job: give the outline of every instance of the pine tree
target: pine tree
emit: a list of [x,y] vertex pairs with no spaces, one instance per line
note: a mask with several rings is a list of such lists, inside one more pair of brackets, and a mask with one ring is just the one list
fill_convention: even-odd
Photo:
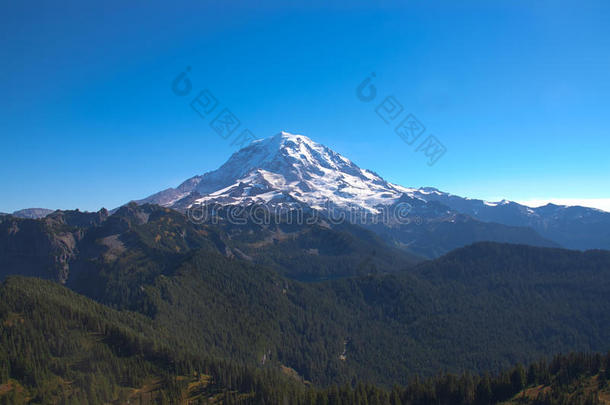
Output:
[[481,379],[477,387],[476,394],[476,404],[481,405],[487,405],[491,403],[493,395],[491,383],[491,380],[488,374],[485,374]]
[[526,373],[522,365],[518,364],[512,372],[510,376],[512,389],[513,393],[518,393],[524,388],[527,381],[526,377]]

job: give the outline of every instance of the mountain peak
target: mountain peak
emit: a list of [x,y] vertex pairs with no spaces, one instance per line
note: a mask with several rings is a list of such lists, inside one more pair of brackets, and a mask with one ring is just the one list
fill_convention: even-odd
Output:
[[375,212],[381,206],[390,204],[400,198],[407,189],[388,183],[375,173],[361,168],[345,157],[327,147],[312,140],[306,136],[282,131],[273,136],[253,142],[235,153],[218,169],[190,179],[181,184],[178,188],[164,191],[141,202],[153,202],[162,201],[162,205],[173,206],[181,200],[179,205],[185,208],[194,203],[216,202],[227,204],[272,203],[278,201],[298,201],[306,204],[313,208],[321,208],[329,204],[341,207],[356,207]]
[[324,146],[315,142],[309,138],[303,135],[290,133],[285,131],[282,131],[275,135],[267,138],[254,141],[249,145],[234,154],[229,160],[230,161],[235,158],[244,159],[250,162],[252,167],[247,168],[249,169],[271,160],[279,156],[292,157],[299,159],[306,157],[307,150],[326,151],[333,152]]
[[254,149],[259,156],[264,158],[264,160],[269,160],[277,155],[278,153],[287,158],[291,158],[305,163],[307,162],[324,166],[336,167],[340,164],[353,164],[350,160],[337,153],[325,146],[314,141],[305,135],[298,134],[294,134],[284,131],[282,131],[273,136],[252,142],[249,146],[237,152],[237,155],[250,148]]
[[316,143],[306,136],[301,134],[294,134],[283,130],[275,135],[264,139],[258,141],[272,140],[279,140],[283,144],[287,141],[300,142],[304,142],[310,144]]
[[294,134],[283,130],[272,136],[265,138],[255,140],[248,145],[244,149],[254,145],[263,145],[270,149],[274,149],[278,150],[288,145],[295,144],[304,143],[310,145],[318,145],[318,144],[305,135],[299,134]]

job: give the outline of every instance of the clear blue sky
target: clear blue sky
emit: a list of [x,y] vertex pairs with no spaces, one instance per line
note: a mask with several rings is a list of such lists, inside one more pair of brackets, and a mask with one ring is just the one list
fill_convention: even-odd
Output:
[[[396,183],[407,186],[433,186],[456,194],[487,199],[610,198],[610,23],[610,4],[606,1],[490,1],[314,2],[225,2],[197,1],[174,3],[155,1],[81,1],[3,2],[0,11],[0,133],[3,153],[0,162],[0,212],[30,207],[97,209],[103,206],[110,208],[180,183],[183,179],[217,168],[236,150],[189,108],[189,97],[177,97],[171,90],[172,80],[189,65],[193,91],[209,89],[223,106],[229,108],[257,137],[267,137],[284,130],[309,136]],[[447,153],[431,168],[424,156],[402,141],[374,112],[375,104],[391,94],[447,147]],[[356,98],[355,88],[371,72],[376,72],[377,99],[367,105]]]

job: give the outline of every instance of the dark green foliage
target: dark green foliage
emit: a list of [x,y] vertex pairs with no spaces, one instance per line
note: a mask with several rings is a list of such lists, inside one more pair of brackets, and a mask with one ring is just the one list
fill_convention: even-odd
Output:
[[[129,398],[136,403],[177,403],[179,398],[191,398],[193,403],[204,403],[212,397],[221,399],[223,404],[439,404],[489,404],[513,399],[519,403],[544,404],[596,404],[595,390],[608,390],[607,383],[600,379],[610,367],[610,355],[578,354],[556,357],[550,362],[541,361],[526,368],[519,364],[512,368],[494,375],[442,374],[426,379],[415,378],[404,387],[395,386],[389,389],[369,384],[356,383],[319,389],[282,375],[274,365],[250,367],[240,362],[216,361],[196,355],[178,344],[173,333],[153,326],[153,321],[139,314],[112,310],[50,282],[24,278],[10,278],[0,289],[0,404],[40,403],[45,404],[79,404],[126,403]],[[550,389],[537,396],[525,395],[522,388],[547,385]],[[583,388],[588,378],[598,378],[600,382],[594,391]],[[134,389],[151,384],[155,387],[140,395]],[[188,387],[205,375],[208,382],[197,387]]]
[[[261,245],[258,253],[246,249],[255,240],[223,225],[193,225],[182,214],[156,206],[129,206],[104,220],[75,213],[26,224],[43,227],[47,235],[73,235],[78,242],[70,255],[51,256],[66,258],[69,269],[66,285],[86,298],[57,285],[36,280],[10,279],[2,289],[2,333],[5,348],[0,355],[0,377],[16,379],[28,389],[57,397],[64,394],[95,403],[98,398],[116,398],[154,378],[162,382],[158,398],[171,398],[184,390],[194,371],[213,376],[214,384],[202,388],[205,395],[222,394],[228,402],[264,399],[269,403],[281,403],[286,392],[301,391],[306,381],[329,391],[314,391],[306,400],[316,403],[360,402],[375,403],[404,402],[407,391],[409,404],[443,400],[449,403],[492,403],[534,384],[569,386],[580,372],[538,364],[513,369],[498,376],[480,378],[458,372],[496,372],[558,352],[610,350],[610,254],[606,252],[578,252],[489,243],[476,244],[401,272],[385,272],[381,266],[400,262],[391,250],[370,249],[377,243],[365,230],[303,228],[289,238]],[[309,274],[307,269],[319,269],[323,275],[336,262],[347,268],[362,264],[362,276],[307,283],[287,278],[282,274]],[[26,232],[22,222],[4,222],[2,231]],[[281,234],[275,229],[260,230],[264,236],[284,235],[293,228],[283,225]],[[410,376],[418,374],[432,379],[408,385]],[[411,391],[391,390],[392,385],[413,387]],[[438,376],[439,370],[455,374]],[[290,377],[278,373],[281,366]],[[278,392],[269,381],[282,388]]]
[[262,381],[289,394],[297,384],[278,372],[263,368],[252,370],[239,363],[210,360],[206,357],[195,356],[182,347],[170,332],[154,325],[150,319],[136,313],[113,310],[47,281],[15,277],[8,279],[0,289],[0,387],[19,386],[5,395],[0,394],[0,400],[13,404],[27,398],[35,403],[64,403],[67,398],[81,404],[96,404],[128,397],[134,389],[150,383],[151,379],[157,380],[158,387],[152,395],[161,404],[163,398],[173,398],[172,403],[186,391],[186,386],[193,378],[184,381],[178,377],[191,376],[203,373],[210,376],[210,382],[197,392],[203,399],[220,393],[260,391],[264,396],[267,388],[259,388]]
[[[185,259],[170,272],[160,273],[149,282],[112,279],[111,291],[136,291],[148,305],[137,310],[153,317],[156,323],[170,330],[181,330],[177,336],[185,347],[215,356],[239,358],[254,364],[270,358],[294,369],[304,378],[318,384],[349,383],[355,378],[386,384],[406,384],[408,375],[415,372],[430,375],[441,369],[456,372],[465,369],[475,371],[496,370],[557,352],[576,350],[609,350],[610,303],[607,297],[610,258],[604,254],[557,251],[564,254],[563,261],[557,262],[556,251],[508,245],[479,244],[401,274],[372,276],[319,283],[300,283],[283,278],[271,270],[239,260],[229,259],[212,250],[201,250]],[[111,304],[121,307],[121,301],[110,300]],[[346,361],[338,359],[345,349]]]
[[[580,351],[604,351],[610,349],[610,298],[610,255],[606,252],[580,252],[488,243],[476,244],[399,273],[372,272],[385,261],[361,262],[350,252],[369,249],[365,256],[391,256],[388,250],[371,250],[365,245],[378,246],[370,232],[349,227],[331,230],[287,224],[278,225],[284,236],[299,230],[289,238],[259,247],[258,259],[244,257],[252,253],[245,248],[248,237],[260,241],[276,234],[277,228],[254,228],[252,234],[236,225],[194,225],[181,213],[155,206],[128,205],[99,223],[87,216],[54,214],[45,220],[47,225],[78,233],[86,219],[94,222],[81,237],[69,266],[68,287],[114,309],[135,311],[150,318],[155,328],[173,331],[176,342],[194,353],[222,358],[236,358],[253,366],[270,359],[295,370],[304,379],[320,385],[352,383],[353,378],[387,385],[406,384],[408,374],[433,375],[439,370],[495,371],[557,352]],[[280,276],[279,266],[288,269],[280,273],[306,274],[305,268],[324,269],[321,261],[344,263],[347,268],[363,262],[366,276],[311,283],[300,282]],[[318,255],[304,253],[316,247]],[[300,270],[289,270],[291,262]]]

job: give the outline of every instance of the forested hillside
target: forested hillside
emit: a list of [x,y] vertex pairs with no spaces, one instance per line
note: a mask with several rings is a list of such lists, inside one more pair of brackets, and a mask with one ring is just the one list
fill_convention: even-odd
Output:
[[130,312],[112,310],[51,282],[28,278],[10,278],[0,289],[0,404],[79,404],[126,403],[157,404],[241,403],[296,404],[435,404],[440,403],[463,404],[485,404],[501,402],[528,404],[600,404],[610,398],[610,355],[573,355],[535,363],[527,367],[520,365],[497,374],[442,374],[426,379],[411,379],[405,387],[386,388],[355,381],[345,385],[317,388],[295,376],[294,372],[272,361],[253,367],[238,361],[222,361],[196,355],[180,344],[174,333],[154,325],[147,317]]
[[[298,228],[290,238],[262,245],[256,259],[247,251],[248,237],[226,227],[192,224],[179,212],[152,206],[129,206],[114,214],[55,213],[41,223],[23,219],[3,221],[6,240],[15,242],[32,232],[54,248],[50,267],[63,277],[47,277],[65,283],[65,287],[38,279],[10,278],[3,288],[3,334],[8,353],[25,353],[21,366],[15,357],[10,362],[10,375],[23,386],[57,395],[72,386],[88,386],[85,380],[72,385],[82,367],[82,376],[99,374],[106,397],[127,394],[130,389],[166,386],[168,378],[201,387],[192,373],[201,373],[205,381],[221,381],[208,365],[221,364],[218,373],[236,366],[240,373],[270,373],[290,386],[310,385],[317,388],[352,385],[360,381],[389,390],[395,384],[406,387],[414,375],[429,377],[441,372],[493,373],[562,352],[605,352],[610,350],[610,252],[598,251],[582,252],[483,242],[451,252],[439,259],[384,272],[383,264],[399,263],[401,255],[392,249],[356,253],[379,241],[358,229]],[[306,282],[287,277],[290,260],[283,260],[297,250],[299,269],[316,269],[322,264],[371,258],[359,275]],[[3,274],[18,272],[19,245],[5,244]],[[230,390],[248,395],[252,386],[205,385],[205,396]],[[281,229],[267,229],[266,235],[289,235],[290,225]],[[69,235],[75,239],[68,253],[62,241]],[[114,367],[125,370],[126,376],[109,371]],[[308,263],[308,249],[319,249]]]

